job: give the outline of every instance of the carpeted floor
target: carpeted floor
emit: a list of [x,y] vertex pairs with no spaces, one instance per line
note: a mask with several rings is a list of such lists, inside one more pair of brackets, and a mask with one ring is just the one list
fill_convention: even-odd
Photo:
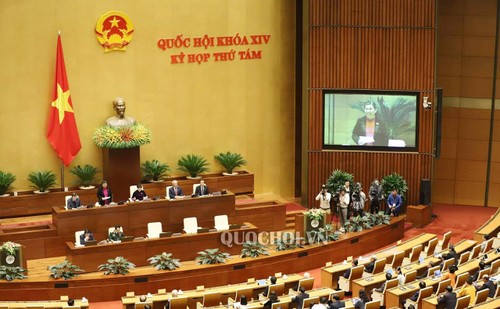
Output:
[[[440,240],[444,233],[450,230],[452,231],[452,243],[456,242],[462,239],[472,239],[474,231],[490,218],[495,212],[497,208],[490,208],[470,206],[438,205],[434,205],[433,212],[437,216],[430,224],[423,228],[411,228],[405,231],[404,240],[425,232],[433,233],[439,236]],[[109,302],[91,303],[90,309],[122,309],[121,301],[113,301]],[[315,281],[315,287],[319,287],[321,284],[320,268],[308,271],[312,277],[317,278]],[[290,202],[287,206],[287,211],[300,210],[305,209],[301,206]]]

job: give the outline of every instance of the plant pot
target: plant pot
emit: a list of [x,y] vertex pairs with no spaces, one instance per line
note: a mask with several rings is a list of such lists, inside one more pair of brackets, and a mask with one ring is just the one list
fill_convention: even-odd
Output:
[[225,176],[233,176],[238,175],[238,172],[229,173],[223,172],[222,174]]
[[96,187],[91,185],[89,186],[79,186],[79,189],[86,190],[90,190],[95,188]]
[[191,176],[186,176],[187,179],[200,179],[203,177],[199,176],[193,177]]
[[6,193],[2,195],[0,195],[0,197],[5,197],[10,196],[10,194]]
[[46,194],[50,192],[49,190],[42,192],[38,190],[34,190],[36,191],[33,191],[33,193],[38,194]]

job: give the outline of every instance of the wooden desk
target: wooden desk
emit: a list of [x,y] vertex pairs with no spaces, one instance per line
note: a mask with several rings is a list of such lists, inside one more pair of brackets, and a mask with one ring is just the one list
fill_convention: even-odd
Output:
[[60,236],[67,241],[74,242],[74,231],[83,230],[89,228],[93,231],[96,239],[100,240],[108,238],[108,228],[117,224],[122,226],[126,235],[143,236],[147,235],[147,223],[157,221],[162,222],[164,231],[181,231],[183,227],[183,217],[197,217],[199,227],[214,227],[214,215],[228,215],[230,224],[235,216],[235,197],[232,192],[224,195],[177,199],[178,200],[162,200],[138,202],[119,205],[71,210],[66,210],[61,207],[52,207],[53,224],[57,227]]
[[[204,293],[222,293],[222,300],[227,303],[227,299],[230,297],[234,300],[236,291],[240,289],[254,289],[254,299],[258,298],[258,294],[264,291],[268,286],[260,286],[255,282],[250,283],[245,282],[224,286],[219,286],[205,289],[201,291],[193,290],[184,291],[179,297],[184,297],[188,299],[188,306],[191,308],[196,308],[196,302],[202,302]],[[292,274],[284,278],[278,278],[278,282],[282,282],[285,283],[285,292],[287,293],[289,288],[297,287],[299,280],[305,278],[301,275],[297,274]],[[163,294],[153,294],[152,300],[153,304],[153,308],[163,308],[170,297],[171,299],[171,292]],[[122,298],[123,309],[134,309],[134,304],[139,301],[140,296],[136,296],[128,297],[126,296]],[[270,283],[266,281],[268,285]]]
[[[405,252],[405,256],[409,256],[409,254],[414,246],[421,245],[419,244],[425,245],[432,239],[436,238],[435,234],[424,233],[414,237],[398,245],[377,253],[376,254],[378,259],[386,258],[388,264],[392,262],[392,257],[395,253],[403,251]],[[338,278],[344,274],[347,269],[351,267],[351,263],[342,263],[344,262],[327,267],[323,267],[321,270],[321,286],[326,287],[337,288],[338,282]],[[358,265],[367,265],[370,261],[370,256],[368,256],[358,261]]]
[[421,228],[425,226],[431,222],[431,217],[432,215],[431,210],[429,206],[421,205],[417,205],[419,206],[408,206],[407,209],[407,221],[411,222],[412,223],[414,227]]
[[475,306],[472,308],[481,309],[485,309],[500,308],[500,298],[496,298],[490,301],[487,301],[481,304]]
[[105,263],[107,259],[112,259],[118,256],[123,256],[137,266],[145,266],[150,265],[147,259],[155,255],[165,252],[172,253],[173,257],[182,260],[180,261],[194,260],[198,252],[210,248],[221,248],[221,252],[226,252],[235,255],[241,253],[241,245],[234,245],[230,247],[225,246],[221,242],[224,233],[228,233],[241,244],[248,233],[252,233],[256,234],[257,228],[253,225],[245,222],[246,228],[224,231],[217,231],[198,234],[183,234],[179,236],[153,239],[147,239],[121,243],[108,243],[100,245],[75,247],[74,242],[67,242],[67,259],[76,265],[87,271],[97,271],[98,265]]
[[479,243],[483,241],[483,235],[487,235],[491,237],[495,237],[500,231],[500,207],[493,216],[485,223],[479,228],[475,231],[474,236],[474,240],[478,242]]
[[[398,287],[388,290],[386,294],[386,306],[389,308],[395,306],[399,306],[404,299],[408,298],[415,293],[418,289],[418,285],[416,281],[412,282],[403,286],[407,289],[402,290]],[[471,275],[478,269],[479,259],[474,259],[459,266],[459,268],[456,272],[457,276],[463,273],[468,273]],[[488,258],[485,263],[490,263],[500,258],[500,254],[495,253],[493,249],[492,251],[488,252]],[[427,286],[432,286],[437,287],[437,285],[442,279],[435,279],[431,277],[427,277],[423,279],[426,282]],[[444,275],[447,272],[443,272]]]
[[[62,308],[67,305],[67,301],[54,300],[52,301],[1,301],[0,306],[7,306],[10,308],[25,308],[29,306],[42,306],[48,309],[55,309]],[[74,304],[75,308],[89,308],[89,302],[82,303],[80,298],[80,300],[75,299],[75,303]]]

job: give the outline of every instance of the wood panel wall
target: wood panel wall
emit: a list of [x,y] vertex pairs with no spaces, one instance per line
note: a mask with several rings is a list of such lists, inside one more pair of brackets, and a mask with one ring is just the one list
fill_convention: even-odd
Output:
[[308,27],[309,76],[308,81],[309,114],[308,121],[308,205],[315,205],[314,199],[321,185],[334,169],[341,169],[354,174],[356,181],[360,181],[367,187],[374,178],[379,178],[396,171],[408,181],[407,205],[419,202],[420,179],[431,178],[433,142],[433,111],[423,110],[420,104],[418,153],[403,153],[344,151],[322,151],[323,91],[329,89],[357,89],[414,91],[420,92],[420,98],[426,96],[434,103],[435,75],[435,45],[436,27],[435,23],[436,7],[435,0],[408,1],[404,0],[309,0],[308,5],[308,16],[305,21]]

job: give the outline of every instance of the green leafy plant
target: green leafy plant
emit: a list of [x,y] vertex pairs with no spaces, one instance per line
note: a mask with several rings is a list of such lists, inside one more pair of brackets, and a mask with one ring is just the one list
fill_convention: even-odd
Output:
[[329,193],[335,194],[340,188],[344,186],[346,181],[348,181],[352,184],[354,181],[354,176],[351,174],[338,169],[337,169],[332,172],[332,174],[328,177],[326,185]]
[[124,275],[128,273],[129,273],[129,269],[134,269],[136,265],[130,262],[122,256],[119,256],[113,259],[108,259],[107,262],[98,266],[98,270],[101,271],[105,271],[103,275],[116,274],[114,275],[119,274]]
[[309,244],[324,242],[334,241],[338,240],[339,236],[340,235],[336,232],[331,224],[326,224],[324,228],[320,228],[317,230],[308,231],[307,239]]
[[191,177],[197,177],[197,175],[208,170],[207,165],[208,167],[208,163],[206,160],[203,156],[199,155],[187,154],[189,155],[183,156],[181,157],[178,162],[178,170],[188,173]]
[[383,224],[388,225],[390,224],[390,215],[387,215],[383,212],[385,211],[379,211],[378,213],[369,215],[372,226],[381,225]]
[[384,194],[385,198],[387,198],[395,188],[404,200],[408,189],[408,187],[405,179],[400,175],[394,172],[394,173],[387,175],[383,177],[381,182],[383,194]]
[[0,248],[1,251],[8,255],[16,256],[16,248],[22,247],[21,246],[21,245],[17,243],[10,241],[6,241],[8,242],[3,243],[1,247]]
[[207,249],[198,253],[198,256],[194,259],[199,262],[197,263],[200,264],[223,264],[230,258],[230,254],[222,252],[217,248],[214,249]]
[[274,242],[276,246],[276,251],[280,251],[291,250],[298,248],[303,248],[302,244],[300,243],[303,239],[299,238],[295,238],[294,234],[292,233],[287,232],[283,233],[282,237],[275,240]]
[[12,188],[12,184],[16,179],[16,177],[11,173],[0,171],[0,195],[3,195]]
[[138,123],[131,126],[115,128],[107,125],[101,127],[96,130],[93,135],[92,140],[98,147],[105,148],[121,149],[122,148],[131,148],[147,144],[151,142],[151,131],[143,125]]
[[247,161],[243,159],[242,155],[238,153],[232,153],[228,151],[228,152],[219,154],[214,156],[215,160],[219,162],[226,170],[227,174],[232,174],[234,169],[247,164]]
[[258,242],[254,242],[248,241],[243,243],[243,247],[241,253],[241,258],[248,257],[254,258],[263,255],[269,255],[269,253],[266,246]]
[[73,167],[70,171],[70,172],[78,178],[77,183],[78,185],[86,187],[92,186],[93,182],[94,184],[96,180],[96,175],[98,174],[99,170],[98,168],[88,164],[87,164],[83,166],[79,165]]
[[52,273],[48,276],[55,279],[59,279],[61,278],[65,280],[71,279],[75,277],[80,273],[81,273],[85,272],[78,266],[73,264],[67,260],[64,261],[64,262],[57,264],[53,266],[48,266],[48,270]]
[[160,161],[156,160],[149,161],[147,160],[142,164],[141,169],[141,170],[143,174],[143,178],[148,181],[159,181],[164,177],[168,176],[167,172],[170,171],[170,167],[165,163],[161,163]]
[[312,208],[306,213],[307,217],[311,220],[315,220],[320,221],[324,219],[325,211],[321,209],[317,208]]
[[39,190],[40,192],[44,192],[55,185],[56,181],[56,175],[51,171],[45,170],[47,171],[41,171],[31,172],[28,176],[28,181],[32,183],[32,187]]
[[158,255],[156,255],[148,259],[148,260],[153,267],[157,270],[173,270],[179,268],[181,265],[180,260],[178,259],[173,258],[171,253],[167,253],[163,252],[162,254]]
[[11,281],[15,279],[22,279],[20,280],[27,278],[24,274],[27,270],[23,268],[19,267],[8,267],[4,265],[0,266],[0,280],[4,280]]

